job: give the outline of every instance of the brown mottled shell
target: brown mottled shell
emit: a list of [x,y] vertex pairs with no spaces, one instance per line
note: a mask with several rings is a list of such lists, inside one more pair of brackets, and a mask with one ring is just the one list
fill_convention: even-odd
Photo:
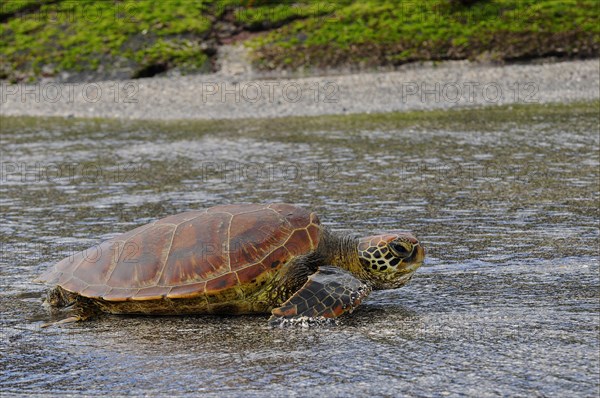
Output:
[[318,246],[320,226],[316,215],[300,207],[288,204],[271,204],[267,205],[244,204],[218,206],[199,211],[192,211],[167,217],[125,233],[87,250],[75,254],[61,261],[39,277],[39,281],[54,283],[69,291],[88,297],[113,301],[191,298],[206,294],[215,294],[223,290],[249,283],[266,271],[280,268],[295,257],[312,251]]

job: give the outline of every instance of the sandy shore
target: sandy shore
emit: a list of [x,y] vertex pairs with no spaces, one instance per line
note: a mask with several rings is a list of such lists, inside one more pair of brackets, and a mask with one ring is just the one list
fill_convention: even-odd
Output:
[[436,66],[410,66],[391,72],[345,74],[298,78],[259,78],[250,73],[216,74],[76,84],[42,83],[32,85],[0,83],[0,115],[89,117],[140,119],[207,119],[258,118],[334,114],[383,112],[527,103],[567,102],[598,99],[600,90],[600,62],[593,60],[501,66],[478,65],[467,62],[449,62]]

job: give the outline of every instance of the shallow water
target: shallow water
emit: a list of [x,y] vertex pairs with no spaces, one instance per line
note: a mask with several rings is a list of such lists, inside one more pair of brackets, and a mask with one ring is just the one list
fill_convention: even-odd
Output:
[[[492,396],[596,396],[599,392],[599,168],[598,103],[567,106],[487,109],[442,113],[285,119],[274,121],[179,123],[145,123],[48,119],[2,119],[1,253],[0,392],[15,393],[179,396],[221,394],[331,395]],[[266,316],[220,317],[213,316],[156,318],[105,316],[91,322],[39,329],[50,317],[40,305],[45,288],[30,281],[43,270],[67,255],[161,216],[222,203],[284,201],[312,207],[330,228],[367,233],[389,229],[413,230],[429,250],[425,265],[404,289],[374,292],[358,310],[335,327],[278,329],[267,328]]]

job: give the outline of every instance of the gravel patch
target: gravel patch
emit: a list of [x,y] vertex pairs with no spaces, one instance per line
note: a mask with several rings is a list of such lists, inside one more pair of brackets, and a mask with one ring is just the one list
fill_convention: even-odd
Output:
[[442,109],[524,103],[547,103],[598,100],[600,89],[600,64],[598,59],[498,66],[474,64],[467,61],[445,62],[439,65],[409,66],[390,72],[356,73],[294,78],[267,78],[243,71],[237,74],[213,74],[90,83],[64,83],[44,82],[32,85],[0,83],[0,115],[121,118],[128,119],[220,119],[281,117]]

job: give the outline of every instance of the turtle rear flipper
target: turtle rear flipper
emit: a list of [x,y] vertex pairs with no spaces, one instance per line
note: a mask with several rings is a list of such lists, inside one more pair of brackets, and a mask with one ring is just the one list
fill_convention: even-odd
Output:
[[48,322],[41,325],[42,328],[83,321],[94,317],[99,314],[100,311],[92,305],[81,305],[80,303],[76,303],[68,308],[68,315],[66,318],[56,321]]
[[40,327],[42,328],[46,328],[52,326],[56,326],[64,324],[82,321],[86,320],[89,316],[87,317],[77,314],[70,316],[61,320],[52,322],[47,322],[41,325]]
[[41,325],[42,328],[87,320],[100,312],[91,300],[68,291],[58,286],[49,291],[43,304],[48,308],[49,312],[57,314],[66,313],[67,317],[61,320],[57,321],[48,322]]
[[312,274],[304,285],[280,307],[273,309],[268,323],[273,326],[281,325],[293,320],[305,320],[315,322],[336,318],[347,312],[352,312],[370,292],[370,288],[364,283],[355,277],[349,272],[338,267],[330,266],[321,266],[316,273]]

